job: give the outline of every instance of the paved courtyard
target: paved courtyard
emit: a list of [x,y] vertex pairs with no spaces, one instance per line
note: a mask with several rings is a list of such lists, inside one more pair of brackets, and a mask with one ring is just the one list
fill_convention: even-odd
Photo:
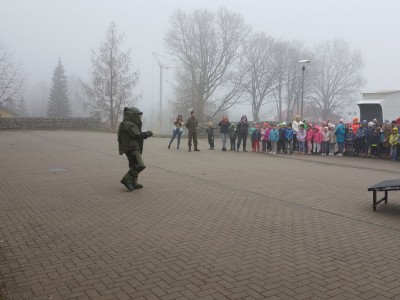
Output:
[[[400,164],[387,161],[358,158],[288,155],[273,156],[253,153],[209,151],[205,140],[200,141],[201,152],[187,152],[186,138],[182,142],[180,151],[174,146],[167,150],[168,139],[153,138],[146,141],[144,157],[147,167],[139,179],[145,189],[129,192],[118,182],[127,170],[126,158],[117,154],[116,134],[92,132],[44,131],[2,131],[0,138],[0,299],[182,299],[400,299],[400,193],[389,193],[389,203],[380,205],[376,213],[372,211],[372,195],[367,191],[367,187],[383,180],[400,178]],[[220,149],[219,139],[215,148]]]

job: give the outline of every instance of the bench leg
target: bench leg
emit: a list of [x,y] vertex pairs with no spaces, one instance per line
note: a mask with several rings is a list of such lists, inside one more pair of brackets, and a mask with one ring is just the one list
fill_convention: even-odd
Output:
[[388,202],[388,191],[385,191],[385,204],[389,203]]
[[376,211],[376,205],[377,207],[376,201],[376,197],[377,193],[375,189],[373,192],[373,211]]

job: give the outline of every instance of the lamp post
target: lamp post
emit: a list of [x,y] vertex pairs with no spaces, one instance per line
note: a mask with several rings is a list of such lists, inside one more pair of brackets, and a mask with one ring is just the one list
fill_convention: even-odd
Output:
[[301,120],[303,120],[303,112],[304,94],[304,80],[305,68],[305,64],[310,63],[310,60],[309,60],[303,59],[305,60],[301,60],[298,62],[302,64],[302,90],[301,101],[301,105],[300,112]]

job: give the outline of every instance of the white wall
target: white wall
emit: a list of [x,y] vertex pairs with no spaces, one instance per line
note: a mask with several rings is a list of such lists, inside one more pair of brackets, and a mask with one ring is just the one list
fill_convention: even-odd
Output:
[[372,93],[370,94],[363,94],[363,100],[376,100],[385,99],[385,94],[377,93]]
[[395,92],[397,93],[392,93],[386,94],[385,101],[385,107],[383,112],[384,116],[384,119],[388,119],[390,121],[394,120],[400,117],[400,92]]

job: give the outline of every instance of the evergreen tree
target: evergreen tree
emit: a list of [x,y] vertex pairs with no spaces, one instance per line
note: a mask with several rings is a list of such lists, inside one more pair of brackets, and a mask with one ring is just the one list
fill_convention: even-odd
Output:
[[71,108],[67,91],[68,89],[67,79],[63,65],[60,58],[58,64],[55,69],[53,75],[52,80],[52,84],[50,92],[50,97],[48,102],[47,113],[48,117],[67,117],[71,116]]

